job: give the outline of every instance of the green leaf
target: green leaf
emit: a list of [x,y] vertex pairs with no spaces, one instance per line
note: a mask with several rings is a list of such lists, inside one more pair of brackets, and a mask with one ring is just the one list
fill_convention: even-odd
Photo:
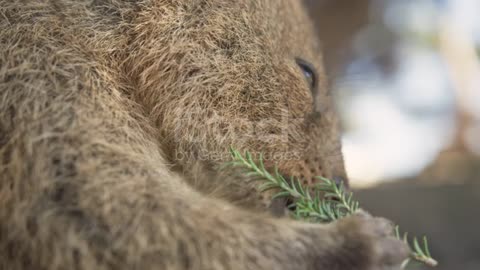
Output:
[[424,236],[423,239],[424,246],[426,255],[430,258],[431,258],[431,255],[429,249],[427,238],[428,237]]
[[426,256],[421,248],[417,239],[418,238],[414,238],[413,241],[414,248],[416,252],[420,255],[424,257]]

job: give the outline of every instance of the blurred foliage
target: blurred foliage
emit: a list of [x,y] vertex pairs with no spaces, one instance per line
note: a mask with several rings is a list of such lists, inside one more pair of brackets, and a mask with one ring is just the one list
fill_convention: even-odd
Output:
[[[449,14],[453,1],[414,0],[306,0],[317,27],[323,46],[327,71],[332,79],[332,86],[337,96],[347,138],[363,138],[344,141],[347,168],[358,168],[349,172],[355,185],[369,176],[369,171],[378,171],[372,178],[410,177],[420,173],[422,169],[434,165],[441,155],[447,155],[455,151],[470,156],[475,153],[465,141],[468,130],[476,125],[480,127],[480,120],[465,109],[464,101],[471,102],[471,90],[464,89],[475,76],[465,74],[479,71],[464,69],[473,65],[465,58],[466,52],[460,51],[471,46],[477,53],[480,45],[469,44],[459,26]],[[392,138],[384,142],[368,134]],[[376,147],[377,157],[372,155],[372,146]],[[480,148],[480,133],[479,138],[474,148]],[[368,166],[381,167],[382,172]],[[388,120],[389,114],[398,118]],[[392,145],[393,136],[399,140]],[[371,103],[362,105],[365,100]],[[366,155],[372,160],[369,164]]]
[[[480,117],[478,111],[480,107],[480,87],[469,81],[480,78],[478,71],[480,54],[480,26],[476,26],[476,36],[469,36],[470,30],[461,28],[463,21],[479,21],[477,14],[479,9],[460,7],[462,13],[451,16],[454,8],[462,3],[479,6],[478,0],[306,0],[310,11],[317,24],[318,33],[323,45],[328,73],[333,77],[332,84],[339,101],[347,138],[353,134],[357,140],[344,140],[345,155],[352,185],[364,180],[352,173],[352,168],[358,168],[369,173],[375,172],[375,181],[384,180],[389,169],[411,170],[408,165],[422,164],[421,169],[400,177],[402,181],[390,182],[375,182],[377,186],[356,191],[355,195],[367,210],[395,221],[403,228],[417,235],[428,234],[431,238],[431,250],[439,259],[439,270],[449,270],[453,269],[474,270],[480,269],[480,232],[480,218],[476,213],[475,207],[480,204],[480,153],[473,148],[480,149]],[[382,137],[392,137],[381,144]],[[470,142],[466,143],[466,134],[470,134]],[[439,98],[438,93],[445,95]]]

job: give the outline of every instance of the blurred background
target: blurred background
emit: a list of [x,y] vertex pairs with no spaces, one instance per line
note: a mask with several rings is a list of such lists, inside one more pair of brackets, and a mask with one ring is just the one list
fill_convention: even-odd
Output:
[[327,69],[342,118],[344,151],[346,165],[355,194],[365,208],[376,215],[385,216],[399,224],[403,230],[415,235],[428,235],[433,255],[441,262],[437,269],[461,270],[480,270],[480,210],[476,210],[480,202],[480,0],[306,0],[322,41]]

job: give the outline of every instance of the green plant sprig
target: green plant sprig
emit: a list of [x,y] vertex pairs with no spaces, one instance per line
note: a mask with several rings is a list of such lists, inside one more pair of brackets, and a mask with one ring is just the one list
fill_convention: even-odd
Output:
[[[321,177],[316,177],[322,182],[309,188],[302,185],[299,179],[291,176],[288,180],[280,173],[275,165],[273,174],[266,170],[263,161],[262,154],[258,159],[258,166],[250,152],[246,151],[244,156],[236,149],[231,149],[232,161],[224,165],[229,166],[244,168],[247,176],[252,177],[256,180],[262,180],[266,182],[259,186],[258,191],[263,192],[274,189],[279,191],[272,198],[291,197],[296,201],[287,207],[292,211],[295,218],[317,223],[328,223],[343,218],[356,212],[359,208],[359,202],[353,199],[353,194],[346,191],[343,184],[337,185],[334,181]],[[431,257],[426,237],[423,238],[423,247],[419,242],[417,238],[413,238],[413,249],[408,240],[408,234],[400,235],[399,230],[397,225],[395,232],[397,238],[404,241],[409,247],[411,251],[410,257],[401,265],[404,269],[412,259],[428,266],[433,267],[438,264],[436,260]]]
[[408,247],[412,251],[409,259],[405,260],[402,265],[402,269],[406,267],[412,259],[418,262],[424,263],[426,265],[431,267],[435,267],[438,263],[431,255],[429,249],[428,241],[425,235],[422,239],[423,248],[416,236],[413,239],[413,249],[410,243],[408,237],[408,233],[404,233],[402,237],[399,230],[399,226],[395,226],[395,235],[399,240],[403,240]]

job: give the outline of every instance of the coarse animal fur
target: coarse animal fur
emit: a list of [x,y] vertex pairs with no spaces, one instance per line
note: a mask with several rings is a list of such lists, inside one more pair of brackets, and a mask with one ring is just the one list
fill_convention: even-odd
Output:
[[[299,0],[0,0],[0,270],[43,270],[162,269],[166,270],[197,269],[279,269],[370,270],[396,269],[407,254],[406,246],[392,237],[390,222],[362,213],[328,225],[305,224],[269,214],[270,199],[259,195],[253,182],[229,172],[219,172],[216,167],[229,159],[228,147],[265,154],[267,167],[277,163],[283,174],[296,176],[311,184],[314,175],[346,179],[341,153],[336,117],[333,111],[315,35]],[[311,90],[298,63],[298,59],[309,61],[317,70],[317,84]]]

